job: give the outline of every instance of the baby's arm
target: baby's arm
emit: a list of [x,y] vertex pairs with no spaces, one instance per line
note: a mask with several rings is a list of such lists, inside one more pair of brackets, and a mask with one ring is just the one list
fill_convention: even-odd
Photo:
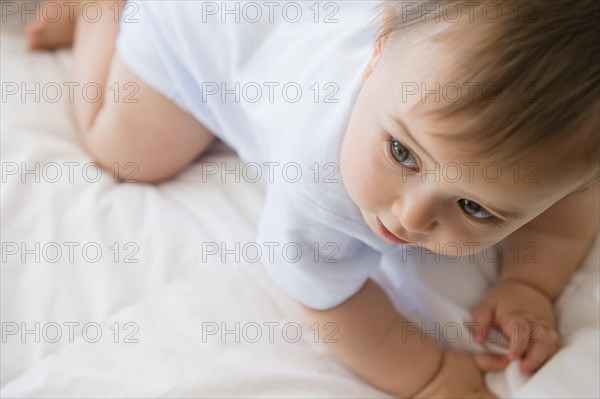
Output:
[[[557,299],[588,251],[598,231],[599,209],[598,187],[593,187],[588,190],[568,196],[555,204],[543,213],[507,238],[501,262],[501,281],[513,280],[528,284],[544,293],[552,300]],[[535,250],[530,259],[524,255],[528,252],[527,248]],[[519,250],[518,254],[514,253],[515,248]]]
[[318,322],[320,327],[324,328],[322,336],[332,332],[326,323],[334,323],[337,328],[336,334],[329,340],[329,348],[336,357],[373,385],[398,397],[406,398],[415,396],[424,397],[436,396],[469,397],[492,397],[484,386],[480,368],[493,369],[500,369],[506,366],[501,360],[491,357],[476,359],[466,353],[452,352],[444,353],[432,337],[413,327],[408,328],[410,322],[395,311],[393,305],[382,289],[373,280],[369,280],[359,292],[342,304],[332,309],[321,311],[304,307],[309,323]]
[[360,291],[341,305],[326,311],[319,311],[305,308],[311,321],[318,321],[320,327],[329,322],[335,323],[337,330],[333,339],[339,341],[329,345],[330,349],[338,359],[346,364],[364,378],[379,388],[402,397],[410,397],[426,385],[435,375],[442,362],[442,351],[434,339],[421,333],[409,335],[402,331],[403,323],[409,322],[398,314],[384,291],[373,280],[368,280]]
[[522,358],[521,371],[526,374],[535,371],[558,350],[560,341],[557,331],[553,303],[559,296],[588,251],[598,229],[598,192],[596,187],[586,191],[566,197],[508,237],[504,242],[501,261],[500,279],[498,285],[492,289],[473,312],[474,333],[477,340],[482,341],[490,323],[496,323],[510,339],[509,356],[512,360]]

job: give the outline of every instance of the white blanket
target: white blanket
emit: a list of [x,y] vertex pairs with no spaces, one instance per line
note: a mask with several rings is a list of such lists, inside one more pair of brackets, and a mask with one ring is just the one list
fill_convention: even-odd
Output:
[[[251,263],[252,255],[210,254],[220,245],[230,249],[253,242],[265,187],[248,182],[222,184],[218,175],[207,176],[203,163],[196,163],[175,180],[156,186],[115,183],[109,172],[96,177],[98,170],[78,144],[69,105],[70,52],[26,53],[21,17],[4,15],[1,36],[1,150],[2,172],[1,209],[2,246],[1,291],[2,349],[1,354],[1,397],[386,397],[333,359],[310,328],[300,326],[302,316],[297,305],[274,285],[259,263]],[[599,397],[599,265],[597,244],[557,304],[564,348],[532,378],[520,377],[515,362],[504,372],[487,375],[489,386],[501,397]],[[400,309],[417,322],[460,323],[494,279],[493,271],[385,265],[376,276]],[[217,147],[202,162],[226,162],[230,167],[239,160],[225,147]],[[455,347],[476,349],[464,336]],[[22,98],[23,90],[33,90]]]

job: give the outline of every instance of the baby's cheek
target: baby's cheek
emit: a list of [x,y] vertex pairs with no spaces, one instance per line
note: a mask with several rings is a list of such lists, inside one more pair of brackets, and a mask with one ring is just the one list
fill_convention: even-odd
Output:
[[385,177],[376,161],[371,157],[357,156],[350,163],[347,159],[342,159],[341,170],[346,188],[351,198],[359,208],[374,211],[379,209],[385,204],[385,188],[386,186]]

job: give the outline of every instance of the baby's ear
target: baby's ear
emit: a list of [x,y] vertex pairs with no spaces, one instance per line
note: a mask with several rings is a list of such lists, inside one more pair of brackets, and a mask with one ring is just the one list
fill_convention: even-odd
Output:
[[363,73],[363,80],[367,80],[375,68],[381,57],[384,48],[387,41],[387,36],[383,36],[377,40],[373,53],[372,57],[369,63],[365,69]]

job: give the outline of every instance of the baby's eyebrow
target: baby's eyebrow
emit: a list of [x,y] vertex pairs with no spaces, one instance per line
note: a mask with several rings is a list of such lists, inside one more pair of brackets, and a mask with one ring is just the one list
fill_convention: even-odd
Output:
[[406,135],[410,138],[411,142],[415,144],[421,152],[422,152],[435,162],[437,162],[434,157],[432,157],[430,153],[425,150],[415,138],[413,134],[412,134],[407,126],[400,118],[393,116],[390,118],[404,131]]

